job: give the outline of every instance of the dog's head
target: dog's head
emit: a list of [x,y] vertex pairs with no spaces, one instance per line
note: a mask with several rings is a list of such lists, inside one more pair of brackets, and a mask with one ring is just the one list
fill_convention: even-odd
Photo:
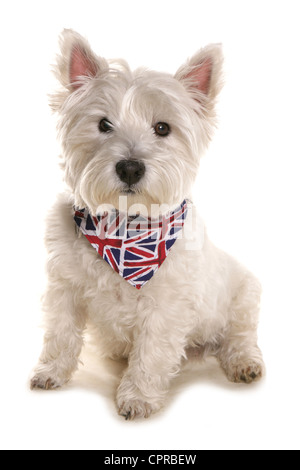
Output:
[[63,163],[66,181],[74,193],[76,205],[88,207],[95,214],[99,206],[109,204],[118,208],[120,196],[128,196],[128,207],[134,204],[144,205],[149,210],[151,204],[175,206],[188,196],[196,175],[200,157],[210,139],[215,120],[214,103],[221,86],[222,51],[219,45],[211,45],[201,50],[176,72],[175,76],[142,69],[132,72],[124,61],[108,61],[95,55],[86,40],[72,30],[65,30],[61,37],[61,52],[54,71],[63,88],[51,97],[52,108],[59,113],[59,130],[63,148]]

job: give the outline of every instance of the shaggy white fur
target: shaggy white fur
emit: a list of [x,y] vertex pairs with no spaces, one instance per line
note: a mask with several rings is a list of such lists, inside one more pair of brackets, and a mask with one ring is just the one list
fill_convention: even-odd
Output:
[[[139,291],[123,279],[102,259],[85,238],[77,235],[73,218],[73,206],[87,207],[94,216],[109,205],[119,208],[120,198],[127,197],[128,213],[159,214],[182,203],[189,196],[198,168],[200,158],[211,137],[215,120],[214,103],[222,84],[221,76],[222,54],[220,45],[211,45],[201,50],[172,76],[143,69],[132,72],[124,61],[108,61],[95,55],[86,40],[72,30],[64,30],[61,39],[61,51],[55,72],[63,88],[51,98],[52,108],[60,114],[58,127],[63,149],[62,162],[69,191],[59,197],[48,219],[46,242],[49,253],[48,269],[49,285],[44,300],[46,329],[44,348],[31,381],[32,388],[57,388],[68,382],[76,369],[83,342],[84,331],[88,323],[110,357],[128,357],[128,366],[116,394],[119,413],[129,419],[139,416],[146,417],[162,407],[171,379],[179,372],[182,360],[191,348],[199,348],[203,353],[217,356],[230,381],[249,383],[260,378],[264,371],[262,356],[257,344],[257,327],[261,286],[251,273],[232,258],[211,244],[192,204],[182,236],[176,241],[167,259],[151,280]],[[124,160],[142,161],[146,171],[141,179],[133,184],[126,183],[117,175],[116,164]],[[157,123],[168,123],[170,133],[163,137],[155,131]],[[99,124],[104,118],[109,124],[109,131],[101,131]]]

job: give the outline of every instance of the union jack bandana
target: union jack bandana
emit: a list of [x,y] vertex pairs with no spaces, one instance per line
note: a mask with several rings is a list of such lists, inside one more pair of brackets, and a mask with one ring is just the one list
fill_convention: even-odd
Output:
[[74,220],[81,231],[103,259],[122,277],[137,289],[141,289],[153,276],[165,260],[183,228],[188,209],[186,199],[177,209],[157,219],[153,219],[139,215],[131,217],[117,210],[95,217],[90,214],[87,208],[81,209],[74,208]]

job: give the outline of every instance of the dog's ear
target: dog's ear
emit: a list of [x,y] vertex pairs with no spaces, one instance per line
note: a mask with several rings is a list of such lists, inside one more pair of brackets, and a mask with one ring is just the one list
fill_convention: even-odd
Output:
[[63,91],[51,96],[51,105],[54,110],[58,110],[63,101],[67,96],[80,88],[89,81],[108,69],[108,64],[106,60],[97,56],[92,50],[88,42],[78,33],[70,29],[65,29],[61,34],[59,43],[61,52],[57,57],[57,63],[54,67],[54,73],[57,78],[63,87]]
[[211,44],[200,50],[180,68],[175,75],[175,78],[181,82],[193,96],[204,108],[213,103],[215,98],[221,89],[223,84],[222,75],[222,69],[223,59],[222,46],[219,44]]

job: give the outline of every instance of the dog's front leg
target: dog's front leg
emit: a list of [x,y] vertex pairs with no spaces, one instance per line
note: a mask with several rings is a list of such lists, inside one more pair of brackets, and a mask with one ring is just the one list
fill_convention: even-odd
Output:
[[46,331],[44,339],[44,347],[39,362],[34,371],[33,377],[31,380],[31,388],[50,389],[56,388],[61,386],[69,380],[76,369],[83,342],[82,335],[86,320],[83,308],[80,304],[80,300],[79,293],[68,283],[60,279],[52,280],[49,284],[44,300]]
[[179,371],[182,358],[184,356],[185,340],[185,334],[181,326],[176,324],[176,321],[164,317],[164,312],[155,312],[144,320],[142,326],[136,331],[133,346],[129,358],[129,365],[123,377],[117,393],[117,405],[119,410],[119,414],[123,416],[127,419],[133,419],[136,417],[149,417],[150,414],[159,410],[163,404],[169,388],[170,381]]

